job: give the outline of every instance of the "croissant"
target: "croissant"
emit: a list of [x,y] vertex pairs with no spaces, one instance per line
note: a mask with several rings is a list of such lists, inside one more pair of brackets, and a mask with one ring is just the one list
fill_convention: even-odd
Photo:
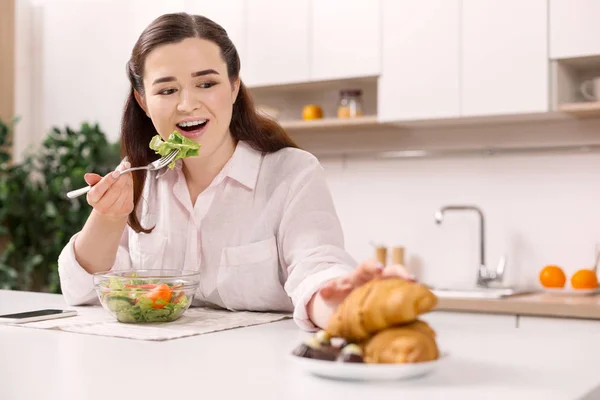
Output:
[[426,287],[418,283],[410,282],[400,278],[385,278],[373,280],[353,290],[338,307],[329,320],[326,331],[331,337],[341,337],[352,342],[362,341],[373,334],[391,326],[408,323],[415,321],[419,314],[429,311],[437,304],[437,297]]
[[435,333],[424,321],[417,321],[411,324],[398,327],[389,328],[376,334],[368,340],[362,345],[363,349],[364,361],[367,363],[415,363],[436,360],[439,356],[439,351],[435,339]]

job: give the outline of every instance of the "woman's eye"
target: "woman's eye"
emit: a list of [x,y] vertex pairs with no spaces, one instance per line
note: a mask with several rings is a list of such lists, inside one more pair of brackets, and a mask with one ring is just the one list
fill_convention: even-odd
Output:
[[215,83],[213,82],[205,82],[207,83],[202,83],[198,85],[199,88],[203,88],[207,89],[215,85]]
[[167,89],[163,90],[157,93],[160,95],[169,95],[175,93],[176,90],[174,89]]

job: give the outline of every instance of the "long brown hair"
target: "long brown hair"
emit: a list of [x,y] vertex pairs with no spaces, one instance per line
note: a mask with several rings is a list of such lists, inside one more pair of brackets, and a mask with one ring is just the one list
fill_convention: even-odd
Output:
[[[227,66],[228,75],[232,83],[239,78],[241,64],[237,50],[222,27],[206,17],[181,13],[162,15],[156,19],[143,31],[132,50],[131,57],[127,64],[127,72],[131,87],[123,112],[121,128],[121,155],[127,157],[132,166],[143,166],[155,160],[159,157],[149,146],[150,140],[157,132],[151,120],[137,102],[134,95],[134,91],[144,95],[143,80],[145,60],[150,52],[160,45],[176,43],[188,38],[199,38],[212,41],[220,48],[221,55]],[[240,89],[233,107],[232,116],[229,128],[235,141],[244,140],[255,149],[265,153],[271,153],[286,147],[298,147],[278,123],[257,113],[251,96],[244,84],[240,81]],[[137,213],[138,206],[144,186],[146,176],[144,171],[134,171],[133,176],[134,208],[128,219],[129,226],[137,232],[151,233],[152,228],[146,229],[141,226]]]

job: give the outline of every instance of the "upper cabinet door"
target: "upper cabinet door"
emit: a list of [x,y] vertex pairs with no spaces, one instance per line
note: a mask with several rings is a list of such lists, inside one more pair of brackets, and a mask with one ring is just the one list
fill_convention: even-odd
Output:
[[185,11],[192,14],[205,16],[220,25],[226,30],[229,37],[235,46],[242,61],[243,66],[246,59],[246,43],[244,31],[245,11],[245,0],[221,0],[217,1],[211,0],[185,0]]
[[381,121],[459,117],[459,0],[382,0],[383,28],[383,55],[382,74],[379,79],[378,94],[378,114]]
[[600,2],[597,0],[549,0],[550,12],[550,57],[553,59],[577,57],[595,55],[600,55]]
[[548,75],[547,0],[462,0],[462,25],[461,78],[462,116],[471,116],[539,112],[549,111]]
[[160,0],[131,0],[123,3],[123,7],[129,7],[128,11],[130,18],[131,27],[136,35],[136,39],[149,24],[155,19],[163,14],[179,12],[183,12],[185,7],[184,4],[184,0],[172,0],[168,1]]
[[[135,39],[141,33],[132,29],[132,14],[123,9],[123,2],[119,0],[89,0],[84,2],[73,0],[65,1],[47,2],[41,6],[41,15],[43,19],[38,28],[40,42],[35,49],[39,56],[35,62],[44,67],[39,70],[40,77],[34,80],[39,90],[33,99],[35,110],[39,112],[40,128],[44,133],[53,126],[78,128],[83,121],[98,122],[100,127],[112,142],[120,136],[120,124],[124,103],[130,91],[125,66],[128,61]],[[98,21],[110,21],[110,23],[98,23]]]
[[282,1],[278,0],[252,0],[247,2],[246,9],[247,46],[246,53],[246,59],[241,59],[242,71],[246,85],[250,87],[309,81],[309,0]]
[[324,80],[351,77],[379,75],[380,71],[381,48],[380,41],[381,35],[380,0],[312,0],[311,45],[311,79],[316,80]]

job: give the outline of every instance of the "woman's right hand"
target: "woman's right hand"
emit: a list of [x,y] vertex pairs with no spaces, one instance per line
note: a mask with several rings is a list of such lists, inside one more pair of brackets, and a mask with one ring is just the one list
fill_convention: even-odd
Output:
[[130,167],[130,162],[120,163],[116,170],[102,177],[98,174],[90,173],[85,174],[84,179],[92,187],[87,194],[87,202],[97,213],[112,219],[121,219],[126,218],[132,212],[134,207],[133,200],[133,182],[132,175],[128,173],[119,177],[119,172]]

